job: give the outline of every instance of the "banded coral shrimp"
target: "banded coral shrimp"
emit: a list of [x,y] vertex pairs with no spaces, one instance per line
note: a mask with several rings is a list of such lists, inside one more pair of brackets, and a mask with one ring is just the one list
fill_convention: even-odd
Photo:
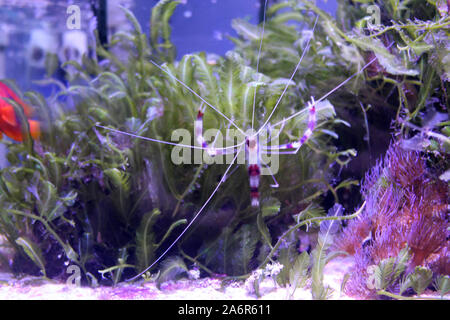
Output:
[[[252,207],[257,211],[260,205],[260,179],[263,169],[267,168],[266,174],[271,176],[271,188],[276,188],[281,185],[275,177],[276,173],[265,163],[263,155],[296,155],[304,148],[300,148],[318,133],[326,134],[323,124],[334,115],[334,107],[325,99],[365,70],[375,59],[371,60],[356,72],[317,100],[311,97],[302,102],[307,106],[299,110],[296,106],[292,106],[298,88],[293,89],[294,78],[313,43],[313,36],[320,19],[318,15],[312,15],[308,19],[312,26],[311,30],[299,45],[298,60],[294,67],[289,79],[272,79],[259,72],[260,59],[264,44],[264,32],[267,20],[264,18],[260,31],[258,51],[255,66],[249,67],[239,54],[231,53],[221,63],[221,68],[215,73],[204,56],[196,54],[185,55],[176,66],[168,64],[162,65],[150,60],[162,79],[158,92],[164,102],[168,96],[182,96],[190,101],[182,111],[172,113],[188,113],[193,120],[194,146],[190,143],[180,143],[123,131],[99,125],[98,127],[120,134],[153,142],[160,145],[170,145],[187,150],[202,151],[202,158],[215,160],[224,155],[228,157],[227,166],[220,179],[201,206],[195,213],[189,222],[167,249],[158,256],[150,265],[129,281],[135,279],[143,274],[164,258],[167,254],[191,228],[208,206],[221,187],[236,169],[232,170],[233,164],[242,164],[237,160],[245,158],[247,165],[249,190],[247,194]],[[203,131],[204,124],[208,127],[235,129],[238,133],[238,143],[234,142],[236,135],[227,140],[228,144],[225,148],[220,144],[222,138],[220,130],[216,130],[214,135],[207,136]],[[280,137],[286,138],[287,142],[271,145]],[[267,0],[264,5],[264,16],[266,13]],[[172,120],[179,115],[173,115]]]

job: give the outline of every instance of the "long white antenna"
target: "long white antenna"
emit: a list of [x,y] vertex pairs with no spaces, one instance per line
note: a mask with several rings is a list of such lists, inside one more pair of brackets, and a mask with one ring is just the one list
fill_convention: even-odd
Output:
[[[316,101],[315,104],[316,104],[327,98],[330,95],[343,86],[353,78],[357,75],[361,73],[369,66],[375,61],[377,60],[377,57],[375,57],[358,71],[345,80],[333,89]],[[301,110],[297,112],[271,126],[274,127],[280,125],[293,118],[299,115],[304,111],[302,110]],[[393,42],[386,48],[388,49],[395,43]]]
[[150,269],[164,257],[186,232],[195,221],[219,189],[220,185],[225,181],[228,176],[229,171],[235,162],[242,149],[242,145],[240,147],[230,164],[227,168],[221,179],[214,190],[204,204],[185,228],[173,242],[152,264],[137,275],[125,281],[130,281],[134,280],[142,275]]
[[152,60],[150,60],[151,63],[170,77],[179,83],[183,86],[189,91],[197,97],[203,102],[223,117],[233,125],[239,131],[243,134],[245,135],[245,132],[235,124],[232,120],[219,110],[203,98],[196,92],[182,81],[167,71],[155,62]]
[[[265,0],[263,11],[263,20],[261,36],[260,44],[257,58],[256,73],[260,72],[259,71],[259,66],[260,58],[262,47],[263,39],[264,35],[265,27],[266,14],[267,0]],[[256,102],[257,86],[255,86],[255,90],[253,102],[252,121],[252,132],[254,128],[254,122],[255,108]]]
[[[207,148],[200,146],[193,145],[189,145],[172,142],[151,138],[130,133],[116,129],[96,124],[96,127],[102,128],[108,130],[112,132],[118,133],[126,135],[144,140],[150,141],[163,144],[176,146],[186,148],[205,150],[207,150]],[[236,145],[224,147],[222,148],[218,148],[215,150],[226,150],[233,149],[240,146],[246,142],[244,141],[241,143]]]
[[314,32],[318,19],[319,16],[316,16],[315,22],[312,30],[312,34],[309,38],[307,42],[307,44],[292,74],[283,91],[272,111],[267,119],[255,135],[258,135],[265,127],[270,120],[276,110],[282,99],[287,90],[287,89],[296,73],[299,68],[302,61],[306,53],[309,49],[310,45],[310,42],[314,34]]

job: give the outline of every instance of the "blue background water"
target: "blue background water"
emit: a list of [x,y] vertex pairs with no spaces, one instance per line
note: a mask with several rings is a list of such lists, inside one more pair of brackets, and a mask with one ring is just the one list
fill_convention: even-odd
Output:
[[[13,5],[16,1],[0,0],[0,56],[1,54],[2,38],[6,38],[6,47],[3,52],[5,56],[4,71],[2,75],[0,60],[0,78],[13,78],[23,90],[35,89],[47,94],[49,90],[33,84],[33,80],[42,79],[45,75],[45,69],[30,66],[26,52],[32,29],[44,28],[47,23],[53,31],[58,31],[59,38],[66,29],[67,7],[71,4],[78,4],[81,8],[82,20],[82,29],[88,31],[88,20],[91,16],[89,1],[46,1],[52,4],[45,7],[36,5],[39,1],[25,0],[21,2],[32,4],[23,6]],[[171,20],[172,30],[172,39],[177,49],[177,58],[189,52],[205,51],[221,55],[233,47],[232,41],[226,39],[228,35],[237,36],[231,26],[232,19],[243,18],[253,23],[258,23],[261,0],[181,0]],[[155,0],[127,0],[132,3],[131,9],[136,16],[144,31],[148,33],[151,9],[159,1]],[[317,0],[317,5],[331,14],[335,13],[337,5],[335,0]],[[115,20],[115,16],[109,16],[109,20]]]
[[[173,16],[172,22],[173,30],[173,41],[177,48],[178,57],[193,51],[205,51],[223,54],[232,48],[234,44],[225,37],[228,35],[237,36],[231,26],[232,20],[238,18],[245,18],[254,23],[259,23],[259,13],[261,2],[260,0],[189,0],[184,4],[180,4]],[[143,22],[147,31],[149,25],[147,15],[153,5],[157,3],[157,0],[137,0],[135,10],[133,10],[137,15],[142,25]],[[324,10],[334,15],[336,11],[337,5],[336,0],[318,0],[317,5]]]

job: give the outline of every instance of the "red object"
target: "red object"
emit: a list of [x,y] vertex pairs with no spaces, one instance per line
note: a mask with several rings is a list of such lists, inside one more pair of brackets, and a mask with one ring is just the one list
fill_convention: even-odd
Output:
[[[7,86],[4,83],[0,82],[0,139],[3,133],[4,134],[12,139],[20,142],[23,141],[23,138],[20,120],[18,119],[16,114],[12,105],[2,98],[8,98],[15,101],[17,103],[23,108],[24,113],[27,118],[31,117],[32,113],[31,107],[26,104]],[[33,139],[38,139],[40,135],[40,126],[38,121],[32,120],[28,120],[31,135]]]

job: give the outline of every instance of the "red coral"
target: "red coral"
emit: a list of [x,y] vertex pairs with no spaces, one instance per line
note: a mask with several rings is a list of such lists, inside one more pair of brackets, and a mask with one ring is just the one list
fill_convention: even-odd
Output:
[[409,151],[405,152],[403,149],[398,146],[395,146],[388,149],[385,159],[386,168],[389,168],[389,176],[391,180],[403,187],[407,187],[412,185],[418,180],[424,176],[426,168],[424,159],[421,158],[419,152]]
[[361,244],[365,238],[367,238],[371,231],[372,227],[371,221],[368,217],[364,216],[357,220],[351,221],[350,220],[349,224],[338,237],[334,244],[334,248],[337,250],[345,251],[351,254],[355,254],[357,250],[361,247]]
[[428,259],[427,258],[429,268],[436,274],[446,275],[450,275],[450,242],[449,244],[447,240],[447,245],[441,248],[437,253],[430,255]]
[[410,272],[418,265],[430,267],[435,273],[448,274],[450,269],[449,244],[449,227],[447,206],[449,196],[447,184],[432,176],[424,160],[418,152],[403,150],[398,143],[391,145],[383,161],[378,162],[376,166],[367,174],[362,188],[362,192],[367,204],[361,215],[357,220],[351,221],[338,238],[335,247],[354,255],[355,259],[355,266],[346,289],[348,295],[370,298],[374,296],[374,290],[367,287],[367,269],[370,265],[377,264],[385,259],[397,256],[401,249],[407,245],[410,249],[411,258],[406,272]]
[[410,247],[412,254],[411,268],[423,264],[426,259],[432,254],[438,252],[446,243],[447,224],[438,218],[428,217],[424,214],[416,212],[412,220],[411,226],[408,231],[407,240],[408,246]]

